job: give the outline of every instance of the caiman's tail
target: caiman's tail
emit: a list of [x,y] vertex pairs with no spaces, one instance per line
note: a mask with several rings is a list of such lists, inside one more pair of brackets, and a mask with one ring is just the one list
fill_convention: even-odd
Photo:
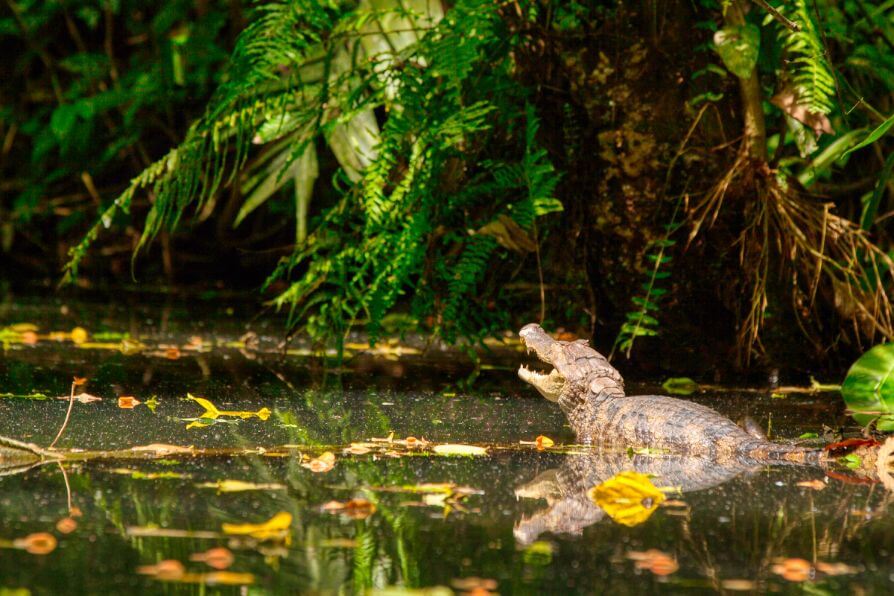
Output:
[[740,445],[737,451],[755,461],[769,463],[788,463],[806,465],[821,465],[825,459],[825,452],[821,449],[817,449],[774,443],[764,440],[756,439]]

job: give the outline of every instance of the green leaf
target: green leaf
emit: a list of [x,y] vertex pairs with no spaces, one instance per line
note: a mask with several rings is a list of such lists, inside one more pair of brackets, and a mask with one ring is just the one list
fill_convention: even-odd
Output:
[[57,107],[53,112],[50,123],[50,128],[57,139],[60,143],[64,143],[75,124],[78,113],[78,109],[75,105],[69,104],[64,104]]
[[848,408],[858,414],[863,414],[859,418],[855,416],[862,425],[879,415],[894,415],[894,342],[875,346],[860,357],[850,368],[841,388],[841,393]]
[[668,393],[678,395],[690,395],[698,389],[698,383],[687,377],[677,377],[673,378],[669,378],[662,384],[662,388]]
[[884,122],[871,132],[869,133],[865,139],[847,151],[844,155],[847,155],[871,144],[878,140],[885,135],[894,124],[894,113],[884,121]]
[[729,27],[721,29],[714,34],[715,48],[728,70],[740,78],[747,79],[752,75],[758,58],[760,43],[760,29],[755,25],[750,23],[737,27]]

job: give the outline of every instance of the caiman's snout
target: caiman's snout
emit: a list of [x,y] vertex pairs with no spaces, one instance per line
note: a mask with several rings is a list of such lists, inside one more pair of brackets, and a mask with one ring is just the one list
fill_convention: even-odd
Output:
[[[564,377],[557,371],[553,370],[548,374],[544,374],[533,371],[523,365],[519,368],[518,376],[524,381],[532,385],[549,401],[557,402],[565,383]],[[528,352],[533,351],[540,360],[549,364],[553,364],[550,349],[559,344],[538,325],[533,323],[527,325],[520,330],[519,335]]]

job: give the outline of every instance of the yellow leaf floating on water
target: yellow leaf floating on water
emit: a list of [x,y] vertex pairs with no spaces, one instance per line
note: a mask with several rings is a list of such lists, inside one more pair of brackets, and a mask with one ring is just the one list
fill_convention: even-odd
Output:
[[243,524],[236,524],[226,523],[222,524],[222,530],[225,534],[232,535],[249,536],[259,540],[267,540],[284,538],[288,532],[292,522],[292,515],[287,512],[279,512],[268,521],[258,524],[245,523]]
[[440,445],[436,445],[433,449],[434,453],[439,455],[456,456],[478,456],[487,454],[487,449],[483,447],[471,445],[459,444],[444,444]]
[[237,480],[222,480],[215,482],[208,482],[195,485],[200,488],[209,488],[217,490],[218,493],[229,493],[250,491],[271,490],[284,490],[288,487],[282,484],[272,483],[265,483],[259,484]]
[[267,421],[272,413],[268,408],[264,407],[255,412],[247,411],[230,411],[218,409],[216,405],[206,398],[194,396],[187,392],[187,398],[197,403],[203,407],[205,411],[198,419],[192,421],[186,428],[201,428],[210,425],[201,421],[204,420],[216,420],[220,417],[229,417],[245,419],[256,417],[263,421]]
[[648,476],[634,471],[623,471],[587,491],[589,498],[605,511],[615,522],[631,527],[645,522],[665,499],[665,495],[653,485]]

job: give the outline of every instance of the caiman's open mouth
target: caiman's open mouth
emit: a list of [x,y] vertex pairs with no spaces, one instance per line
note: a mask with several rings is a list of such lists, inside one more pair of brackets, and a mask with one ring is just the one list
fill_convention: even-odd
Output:
[[[518,371],[518,375],[521,379],[535,387],[548,401],[557,402],[565,383],[564,377],[556,370],[551,368],[549,373],[538,372],[530,369],[523,364]],[[556,342],[537,324],[528,324],[519,333],[520,338],[528,353],[534,353],[539,359],[547,364],[551,364],[549,352]]]

